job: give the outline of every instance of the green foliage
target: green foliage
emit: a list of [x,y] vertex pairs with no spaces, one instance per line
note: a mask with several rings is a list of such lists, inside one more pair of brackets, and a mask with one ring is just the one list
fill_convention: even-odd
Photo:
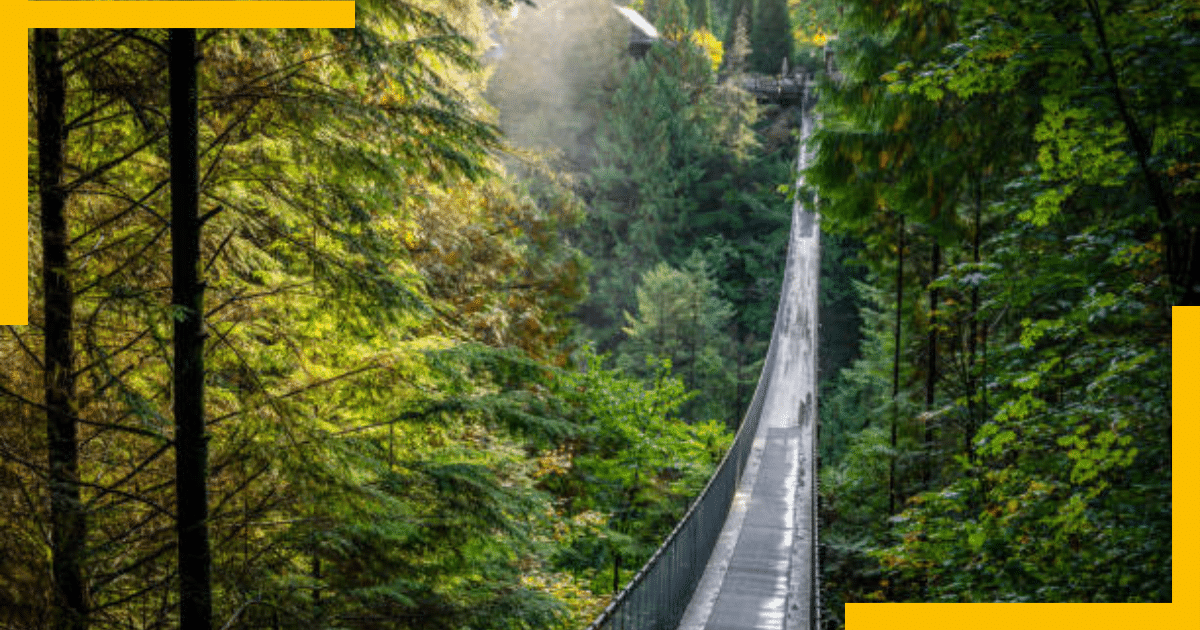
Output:
[[477,186],[463,180],[450,186],[429,188],[427,202],[411,205],[401,237],[430,294],[439,305],[455,312],[460,333],[498,347],[515,346],[538,358],[561,361],[559,344],[569,336],[573,325],[566,315],[583,296],[586,261],[581,252],[560,237],[584,218],[580,202],[566,187],[543,171],[530,169],[523,183],[514,185],[495,180]]
[[[521,628],[578,627],[604,604],[586,588],[596,573],[565,571],[554,560],[567,549],[595,542],[587,512],[561,513],[544,460],[566,444],[586,454],[606,488],[622,481],[605,458],[643,452],[647,478],[632,486],[634,502],[600,506],[621,516],[624,530],[652,538],[706,478],[727,437],[713,424],[682,429],[679,421],[649,416],[636,449],[604,450],[626,438],[615,418],[595,431],[582,420],[586,402],[556,391],[554,365],[568,362],[571,312],[582,298],[585,260],[563,235],[581,219],[581,204],[557,178],[532,169],[520,186],[500,180],[497,128],[478,118],[482,73],[465,33],[481,31],[480,7],[363,3],[357,29],[342,31],[206,31],[201,33],[202,276],[208,287],[205,413],[212,475],[209,487],[216,613],[227,627],[326,627]],[[169,626],[175,605],[170,444],[170,278],[165,262],[166,118],[161,31],[82,31],[67,32],[70,201],[76,305],[82,493],[89,520],[88,589],[95,605],[92,627]],[[42,380],[36,328],[13,329],[1,342],[0,408],[13,422],[4,425],[3,508],[0,512],[0,622],[24,627],[45,616],[50,578],[44,539],[35,533],[45,520],[44,433],[37,393]],[[677,381],[663,381],[663,415],[680,393]]]
[[[1171,67],[1176,77],[1194,74],[1198,59],[1177,47],[1196,16],[1173,4],[1086,2],[1083,7],[1055,2],[856,4],[847,4],[836,51],[843,80],[824,84],[820,154],[810,173],[822,193],[825,226],[861,238],[868,267],[862,359],[845,372],[822,408],[827,475],[840,494],[862,496],[881,482],[858,460],[869,444],[881,445],[878,428],[896,421],[899,436],[884,481],[899,489],[896,515],[869,498],[849,507],[830,492],[826,537],[844,545],[827,568],[832,602],[885,598],[903,601],[1159,601],[1170,598],[1169,312],[1163,305],[1189,299],[1192,280],[1178,268],[1195,254],[1180,245],[1194,202],[1186,183],[1197,145],[1185,103],[1192,88],[1150,68]],[[905,305],[895,304],[895,270],[903,253]],[[941,247],[941,266],[935,274],[925,259],[935,240]],[[900,325],[900,365],[893,365],[891,336]],[[898,400],[891,401],[890,370],[900,373]],[[907,220],[904,241],[892,227],[898,214]],[[854,424],[847,409],[867,412]],[[1170,142],[1150,141],[1164,132]]]
[[787,0],[757,0],[750,25],[750,43],[751,49],[750,66],[753,71],[768,75],[779,75],[785,58],[790,65],[795,45],[790,14]]
[[712,10],[710,0],[690,0],[688,4],[691,10],[691,23],[696,30],[704,29],[710,31],[714,30],[712,25],[711,18]]
[[691,12],[688,0],[658,0],[654,20],[656,27],[663,36],[678,42],[685,40],[688,32],[692,30],[693,26]]
[[754,0],[730,0],[727,28],[725,29],[723,42],[727,50],[734,50],[739,28],[743,30],[746,53],[749,54],[749,33],[754,24]]
[[602,592],[611,584],[611,572],[605,576],[601,571],[617,553],[625,567],[635,570],[648,559],[705,484],[733,437],[720,422],[687,423],[678,417],[679,408],[695,393],[686,391],[681,380],[671,376],[671,366],[667,360],[649,364],[654,374],[648,382],[628,376],[621,370],[602,368],[603,358],[586,349],[576,358],[581,369],[560,374],[554,388],[571,410],[583,432],[578,440],[570,442],[563,463],[541,479],[540,486],[562,498],[564,513],[592,530],[594,535],[572,537],[570,546],[562,550],[559,561],[565,567],[594,576],[595,590]]
[[732,408],[730,401],[736,402],[731,344],[723,337],[733,309],[717,296],[717,283],[698,252],[689,258],[683,270],[677,270],[664,263],[647,272],[637,290],[638,316],[626,313],[625,341],[619,346],[618,367],[631,374],[647,377],[656,360],[665,360],[683,380],[688,389],[699,393],[692,403],[685,406],[684,417],[690,421],[719,420],[732,427],[743,410]]
[[1191,170],[1198,135],[1194,108],[1179,105],[1194,102],[1195,86],[1178,78],[1194,75],[1200,59],[1186,42],[1197,15],[1180,3],[1120,3],[1121,11],[1111,10],[1111,3],[1095,0],[1085,3],[1084,10],[1063,11],[1057,2],[1030,2],[1017,14],[1001,13],[997,7],[965,5],[956,17],[963,35],[938,54],[899,63],[885,78],[892,82],[892,90],[941,99],[933,85],[946,85],[961,99],[980,94],[1006,94],[1018,89],[1035,90],[1045,95],[1029,115],[1037,124],[1032,138],[1038,143],[1038,173],[1045,189],[1034,208],[1020,216],[1042,226],[1085,187],[1127,187],[1142,195],[1162,227],[1162,239],[1168,250],[1167,273],[1174,290],[1191,295],[1193,278],[1179,267],[1191,256],[1181,239],[1192,224],[1184,209],[1194,202],[1174,189],[1184,181],[1168,173]]
[[[689,43],[673,47],[654,47],[643,61],[631,63],[612,94],[596,142],[597,165],[589,172],[584,196],[590,210],[579,234],[580,246],[593,260],[591,293],[580,316],[601,348],[616,349],[625,313],[637,310],[634,291],[643,274],[661,262],[680,267],[696,249],[703,251],[719,283],[721,296],[733,305],[740,335],[752,334],[757,344],[766,343],[778,288],[790,206],[775,189],[775,183],[790,180],[792,167],[787,152],[766,153],[757,145],[752,127],[759,115],[750,97],[732,86],[715,83],[708,57]],[[762,355],[757,347],[745,351],[750,356]]]

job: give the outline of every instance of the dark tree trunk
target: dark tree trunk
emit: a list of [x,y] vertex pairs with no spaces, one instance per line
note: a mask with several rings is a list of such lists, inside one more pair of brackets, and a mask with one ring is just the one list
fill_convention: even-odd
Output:
[[1183,242],[1186,238],[1180,233],[1170,199],[1159,175],[1152,166],[1153,158],[1152,137],[1143,130],[1127,102],[1107,36],[1103,14],[1097,0],[1086,0],[1086,5],[1097,35],[1101,55],[1105,61],[1104,73],[1109,82],[1108,89],[1125,128],[1126,135],[1133,147],[1136,159],[1152,203],[1155,208],[1163,244],[1168,281],[1172,290],[1172,298],[1179,298],[1192,303],[1197,297],[1194,287],[1194,269],[1189,268],[1187,261],[1191,256]]
[[619,554],[614,547],[613,554],[613,595],[615,596],[620,593],[621,582],[620,584],[621,559]]
[[905,224],[903,215],[899,215],[898,232],[898,258],[896,278],[896,306],[894,330],[893,385],[892,393],[893,413],[891,425],[891,438],[890,442],[892,454],[889,460],[888,494],[889,498],[889,515],[894,514],[895,510],[897,489],[896,484],[896,452],[898,445],[899,398],[900,380],[901,336],[903,293],[903,277],[905,238]]
[[81,566],[86,538],[86,520],[78,482],[78,457],[75,414],[75,389],[73,363],[73,293],[68,268],[69,236],[65,214],[66,192],[62,184],[65,138],[65,85],[59,49],[60,41],[57,29],[36,29],[34,35],[34,56],[37,104],[38,183],[40,200],[40,220],[43,254],[42,272],[44,288],[44,386],[47,417],[52,573],[54,586],[52,627],[58,630],[80,630],[86,627],[88,612]]
[[[982,422],[982,411],[978,408],[982,402],[980,390],[983,374],[976,374],[976,368],[980,330],[979,325],[979,293],[978,282],[972,286],[971,295],[970,326],[968,341],[968,394],[967,398],[968,410],[968,423],[964,433],[964,451],[969,461],[974,461],[973,441],[975,432]],[[972,259],[976,266],[981,262],[980,244],[981,240],[982,184],[977,180],[974,185],[974,229],[972,245]]]
[[174,385],[178,558],[180,581],[180,629],[185,630],[212,630],[211,560],[207,521],[207,450],[203,404],[204,383],[202,318],[204,285],[199,281],[200,244],[199,189],[197,147],[197,96],[195,40],[195,29],[173,29],[169,34],[171,219],[172,259],[172,308],[174,316]]
[[[934,449],[935,434],[930,412],[933,408],[935,399],[937,376],[937,346],[938,342],[937,319],[937,310],[939,299],[939,290],[931,287],[929,295],[929,317],[927,339],[927,354],[925,400],[924,444],[926,463],[923,473],[925,485],[928,488],[932,481],[935,458],[933,453]],[[941,253],[940,246],[935,240],[932,249],[930,278],[931,284],[937,280],[939,273]]]

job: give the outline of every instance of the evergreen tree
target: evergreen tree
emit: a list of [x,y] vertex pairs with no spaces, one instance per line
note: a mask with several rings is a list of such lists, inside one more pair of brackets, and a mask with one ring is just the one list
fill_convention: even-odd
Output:
[[733,409],[729,403],[735,399],[732,364],[727,336],[727,326],[732,314],[731,306],[717,296],[717,285],[699,252],[694,252],[681,270],[662,263],[644,274],[637,290],[637,314],[625,313],[626,325],[622,330],[626,336],[619,349],[616,366],[630,373],[647,377],[646,369],[658,360],[666,360],[688,389],[700,393],[684,410],[688,421],[720,420],[732,426],[741,410]]
[[711,17],[712,11],[710,0],[689,0],[689,4],[691,11],[691,23],[693,28],[697,30],[702,29],[712,31]]
[[[560,562],[569,566],[611,567],[617,558],[625,570],[617,575],[618,584],[633,576],[677,523],[689,501],[704,486],[733,437],[716,421],[684,423],[681,408],[691,396],[679,377],[671,376],[668,361],[652,360],[645,367],[652,376],[648,379],[632,377],[624,370],[603,367],[604,358],[585,348],[578,356],[578,368],[555,378],[555,388],[589,439],[570,443],[568,465],[544,480],[544,485],[567,503],[567,512],[591,526],[573,536],[569,546],[560,553]],[[602,585],[596,592],[607,591]]]
[[677,240],[696,204],[696,185],[705,175],[705,162],[717,148],[704,123],[702,108],[710,102],[705,96],[711,88],[708,62],[688,46],[652,48],[645,61],[633,64],[613,95],[606,123],[597,139],[597,168],[591,173],[591,211],[581,237],[586,251],[598,265],[592,274],[595,283],[583,321],[599,332],[600,348],[611,349],[624,311],[633,311],[633,292],[642,271],[678,252]]
[[744,26],[748,38],[751,29],[755,24],[754,20],[755,6],[754,0],[731,0],[730,9],[729,20],[724,34],[723,43],[726,50],[733,50],[739,21],[744,16]]
[[658,16],[655,23],[660,33],[667,38],[679,42],[685,41],[693,27],[691,16],[692,12],[689,8],[688,0],[661,0],[658,10]]
[[68,192],[64,184],[66,125],[66,89],[58,29],[36,29],[34,33],[34,71],[37,93],[37,115],[38,183],[45,316],[43,360],[50,501],[52,584],[52,627],[56,630],[81,630],[87,627],[89,615],[83,571],[84,552],[86,543],[86,510],[81,498],[77,439],[74,330],[75,293],[72,285],[69,255],[70,235],[66,210]]
[[751,49],[750,62],[752,70],[764,74],[775,75],[779,74],[784,60],[790,65],[794,47],[791,19],[786,0],[759,0],[752,16],[750,33]]
[[731,24],[725,45],[725,74],[735,76],[749,70],[749,59],[752,52],[750,45],[749,25],[750,5],[748,4],[731,20]]
[[[507,253],[484,297],[513,320],[509,332],[559,327],[529,344],[549,356],[577,292],[578,260],[557,242],[559,224],[570,221],[572,204],[549,195],[507,204],[479,189],[468,211],[444,190],[475,185],[489,170],[482,153],[495,145],[495,129],[469,116],[461,80],[476,69],[463,40],[437,14],[403,7],[399,17],[371,13],[367,25],[431,35],[410,41],[379,38],[379,31],[205,31],[198,37],[201,54],[181,50],[180,63],[196,62],[203,98],[197,120],[201,173],[182,220],[169,220],[167,122],[189,107],[168,108],[166,81],[168,40],[161,31],[65,31],[62,40],[67,120],[62,162],[75,165],[65,176],[49,162],[37,179],[62,177],[70,239],[88,265],[46,264],[44,272],[67,276],[76,294],[75,346],[85,359],[57,374],[74,375],[80,388],[69,419],[78,422],[78,475],[87,481],[88,536],[54,535],[62,543],[92,550],[78,562],[94,628],[172,624],[172,611],[211,594],[212,618],[308,626],[374,624],[363,611],[386,612],[388,623],[436,612],[446,625],[479,625],[497,610],[533,626],[550,627],[564,605],[545,588],[524,584],[521,566],[542,565],[543,549],[518,541],[533,534],[523,521],[539,496],[527,478],[508,473],[525,465],[518,430],[539,441],[554,424],[522,410],[531,398],[512,381],[494,382],[509,364],[486,352],[449,352],[476,332],[449,303],[454,291],[429,296],[430,260],[415,261],[406,251],[450,236],[410,210],[439,202],[441,212],[479,213],[500,228],[480,237],[479,251]],[[24,463],[47,458],[47,442],[27,437],[42,396],[22,374],[45,375],[44,364],[29,349],[41,330],[16,328],[0,344],[7,370],[0,377],[0,406],[19,423],[4,426],[0,620],[22,627],[46,617],[54,585],[49,559],[23,552],[46,517],[38,478],[45,468]],[[169,455],[174,444],[189,452],[187,430],[171,430],[173,388],[204,386],[203,403],[191,404],[191,446],[209,444],[207,484],[192,464],[176,475]],[[175,596],[180,574],[203,568],[186,555],[184,572],[174,556],[176,524],[209,527],[213,581],[184,579],[185,596]],[[174,315],[204,320],[203,380],[171,377],[188,352],[170,353]],[[192,233],[172,248],[207,285],[202,309],[196,283],[174,274],[185,295],[171,308],[172,275],[161,239],[173,225]],[[410,54],[442,58],[437,77],[410,64]],[[388,566],[361,563],[383,547],[394,550]],[[173,188],[186,193],[187,166],[176,162]],[[425,523],[459,523],[453,530],[410,527],[414,513]],[[227,210],[198,217],[196,196]],[[36,71],[38,91],[54,91],[55,80]],[[471,449],[482,435],[494,436],[496,449]],[[49,506],[59,506],[60,474],[55,474]],[[35,35],[36,60],[54,60]],[[195,482],[175,501],[175,479]],[[468,278],[474,263],[446,261]],[[483,570],[488,581],[454,580]],[[392,529],[363,527],[372,521],[398,523]],[[175,336],[200,345],[195,329]],[[446,545],[466,552],[446,561]],[[451,428],[429,440],[431,425]],[[74,628],[81,615],[58,615]],[[462,584],[446,594],[433,585]],[[54,108],[41,106],[30,115],[49,115]],[[481,391],[506,393],[484,401]],[[55,155],[47,139],[43,159]],[[519,383],[535,381],[527,368]]]

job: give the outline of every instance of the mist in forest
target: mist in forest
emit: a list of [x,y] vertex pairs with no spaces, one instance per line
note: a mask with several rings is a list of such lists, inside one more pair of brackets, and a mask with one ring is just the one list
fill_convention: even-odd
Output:
[[596,125],[605,82],[611,80],[615,67],[626,48],[630,28],[609,0],[539,0],[536,6],[520,5],[518,9],[502,18],[494,31],[499,45],[488,54],[494,67],[487,91],[488,100],[499,110],[499,122],[510,142],[520,148],[551,152],[570,162],[585,160],[590,144],[588,137]]

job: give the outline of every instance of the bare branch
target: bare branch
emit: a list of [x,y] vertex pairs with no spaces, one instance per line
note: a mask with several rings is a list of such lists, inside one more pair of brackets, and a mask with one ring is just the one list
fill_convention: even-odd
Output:
[[85,184],[96,179],[108,171],[160,140],[164,132],[154,132],[150,137],[126,152],[101,164],[78,178],[64,185],[64,189],[68,192],[73,192]]
[[44,370],[44,365],[39,356],[34,353],[24,342],[24,341],[14,326],[8,325],[10,326],[6,326],[22,349],[26,354],[35,364],[39,370]]
[[149,456],[145,458],[140,462],[122,478],[118,479],[110,485],[108,489],[102,490],[84,504],[90,509],[110,492],[118,492],[117,488],[127,483],[140,473],[148,466],[159,458],[170,449],[172,443],[168,442],[161,446]]

